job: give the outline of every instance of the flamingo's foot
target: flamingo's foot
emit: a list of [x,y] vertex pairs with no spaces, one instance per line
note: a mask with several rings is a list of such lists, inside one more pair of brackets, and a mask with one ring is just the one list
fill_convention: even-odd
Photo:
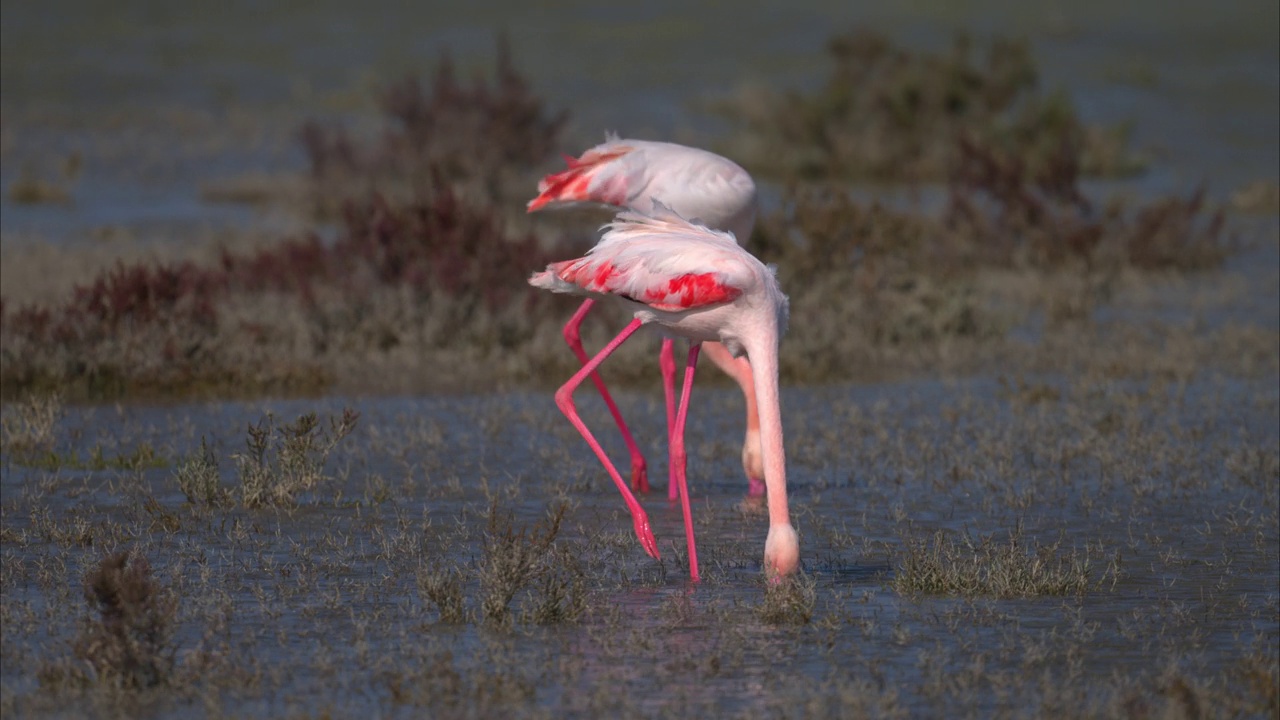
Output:
[[638,508],[633,514],[634,525],[637,536],[641,544],[649,555],[655,559],[661,559],[656,542],[656,540],[651,530],[647,515],[642,508]]

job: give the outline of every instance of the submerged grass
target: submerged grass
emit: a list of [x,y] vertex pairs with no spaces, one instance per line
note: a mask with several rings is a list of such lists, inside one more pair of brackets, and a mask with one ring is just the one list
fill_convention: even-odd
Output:
[[803,625],[809,623],[814,615],[816,600],[816,583],[812,577],[802,573],[776,582],[767,581],[763,601],[758,610],[761,621],[773,625]]
[[892,587],[905,595],[922,594],[1001,598],[1079,595],[1097,588],[1109,576],[1114,584],[1119,572],[1117,557],[1101,574],[1095,566],[1095,552],[1061,552],[1061,540],[1047,546],[1026,540],[1022,527],[1011,530],[1003,541],[991,535],[975,539],[966,534],[958,540],[939,530],[929,540],[907,539],[905,554],[893,577]]

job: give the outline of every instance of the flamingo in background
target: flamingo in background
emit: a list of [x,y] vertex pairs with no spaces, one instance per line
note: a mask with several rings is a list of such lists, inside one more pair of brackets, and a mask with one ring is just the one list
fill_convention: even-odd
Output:
[[[535,287],[615,302],[633,314],[633,320],[555,393],[556,403],[591,446],[624,497],[641,544],[654,559],[660,557],[647,515],[613,464],[579,416],[572,399],[573,392],[615,350],[645,324],[657,323],[667,338],[682,337],[691,340],[678,412],[671,432],[673,451],[684,457],[684,432],[694,372],[702,343],[719,342],[733,358],[749,357],[758,413],[770,526],[765,546],[764,568],[773,580],[792,574],[799,564],[799,539],[789,520],[778,379],[778,343],[788,321],[788,300],[779,288],[773,271],[735,243],[734,236],[691,223],[655,200],[652,216],[623,211],[615,219],[597,245],[581,258],[550,264],[545,271],[534,273],[528,282]],[[691,578],[699,580],[694,534],[686,480],[683,473],[676,477],[685,522]]]
[[[538,185],[539,195],[527,204],[528,212],[585,203],[646,212],[656,199],[683,217],[693,219],[711,228],[729,231],[741,243],[751,236],[757,211],[756,188],[749,174],[732,161],[707,151],[670,143],[620,139],[610,133],[605,142],[584,152],[580,158],[565,157],[568,169],[545,177]],[[756,392],[749,361],[733,357],[720,342],[706,342],[705,353],[740,385],[745,398],[746,422],[742,459],[750,496],[757,497],[765,493]],[[631,487],[637,491],[648,492],[646,462],[598,373],[590,375],[619,427],[631,455]],[[660,355],[670,440],[676,420],[674,395],[675,361],[671,339],[664,339]],[[595,301],[588,297],[564,327],[564,338],[581,363],[588,361],[578,330]],[[671,451],[668,496],[674,501],[679,483],[677,476],[685,472],[686,457]]]

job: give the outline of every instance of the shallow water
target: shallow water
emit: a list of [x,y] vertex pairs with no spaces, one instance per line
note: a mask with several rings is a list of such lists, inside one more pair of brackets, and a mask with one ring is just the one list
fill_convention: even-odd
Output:
[[[911,714],[932,714],[949,702],[971,715],[1050,706],[1043,678],[1056,677],[1067,690],[1104,698],[1115,677],[1147,677],[1173,666],[1199,679],[1230,671],[1251,652],[1280,638],[1276,477],[1280,397],[1273,382],[1204,379],[1177,393],[1126,383],[1094,385],[1047,378],[1062,398],[1030,405],[1001,397],[998,382],[979,379],[787,390],[790,498],[816,600],[810,624],[774,626],[761,621],[760,556],[767,520],[744,504],[736,441],[740,401],[734,391],[698,388],[690,428],[691,480],[703,582],[690,585],[684,563],[682,516],[666,500],[660,471],[645,501],[664,561],[649,560],[637,543],[616,491],[546,394],[368,399],[71,409],[59,426],[66,452],[101,444],[107,457],[148,442],[170,466],[142,471],[35,470],[7,460],[4,476],[4,687],[20,707],[39,708],[33,668],[62,655],[83,611],[77,581],[102,553],[132,545],[181,596],[177,642],[184,651],[215,648],[241,669],[206,689],[224,713],[272,715],[288,711],[412,715],[445,699],[397,700],[388,674],[424,672],[447,650],[458,673],[506,672],[526,683],[516,707],[561,712],[681,713],[726,702],[725,711],[753,715],[798,703],[802,689],[867,681]],[[570,505],[558,543],[579,559],[586,578],[589,611],[579,623],[488,631],[480,622],[442,626],[416,583],[422,568],[462,567],[467,605],[475,611],[482,591],[475,578],[487,508],[493,500],[522,526],[538,522],[556,497]],[[330,462],[331,478],[289,510],[192,509],[175,486],[173,463],[207,439],[229,488],[246,426],[270,411],[285,421],[314,408],[324,416],[349,406],[361,411],[360,426]],[[1019,528],[1026,549],[1058,543],[1057,556],[1089,555],[1089,589],[1081,594],[1002,599],[901,594],[892,585],[912,542],[925,542],[938,530],[1002,540]],[[662,465],[663,409],[646,394],[624,394],[620,400],[654,466]],[[625,457],[599,403],[583,393],[584,415],[618,457]],[[92,547],[56,538],[40,513],[63,525],[88,523]],[[177,528],[158,526],[147,497],[178,519]],[[187,700],[158,704],[165,714],[199,714]],[[941,677],[970,673],[973,687],[939,683]]]

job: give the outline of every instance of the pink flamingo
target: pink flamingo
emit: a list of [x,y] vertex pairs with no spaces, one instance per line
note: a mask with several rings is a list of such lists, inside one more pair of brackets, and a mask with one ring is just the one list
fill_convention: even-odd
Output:
[[[646,323],[662,325],[665,337],[683,337],[691,340],[679,409],[672,430],[673,451],[684,458],[684,432],[693,377],[701,343],[720,342],[732,356],[750,358],[758,413],[770,526],[765,547],[764,564],[767,575],[775,579],[794,573],[799,563],[799,539],[788,518],[785,465],[778,383],[778,343],[788,320],[788,301],[779,288],[773,271],[737,245],[732,235],[690,223],[655,200],[652,216],[623,211],[615,218],[598,244],[581,258],[551,264],[528,280],[535,287],[615,302],[634,314],[634,319],[555,393],[556,403],[591,446],[624,497],[641,544],[654,559],[660,556],[646,513],[576,411],[571,394],[618,347]],[[691,578],[699,580],[695,541],[686,479],[681,473],[676,479],[685,522]]]
[[[565,157],[568,169],[545,177],[538,185],[539,195],[527,204],[528,212],[583,203],[599,204],[618,209],[647,211],[657,199],[683,217],[694,219],[711,228],[730,231],[739,242],[750,238],[757,211],[756,188],[749,174],[732,161],[707,151],[669,143],[619,139],[611,134],[604,143],[588,150],[579,158]],[[705,354],[740,385],[746,404],[746,429],[742,457],[750,497],[758,497],[765,492],[757,402],[750,364],[745,359],[734,358],[720,342],[706,342]],[[590,375],[618,426],[631,455],[631,487],[645,493],[649,491],[645,461],[619,411],[598,373]],[[676,421],[674,396],[675,360],[671,339],[664,339],[660,356],[666,402],[669,437]],[[588,361],[578,330],[595,301],[589,297],[564,327],[564,339],[582,364]],[[685,472],[686,458],[671,452],[668,497],[674,501],[679,483],[677,476]]]

